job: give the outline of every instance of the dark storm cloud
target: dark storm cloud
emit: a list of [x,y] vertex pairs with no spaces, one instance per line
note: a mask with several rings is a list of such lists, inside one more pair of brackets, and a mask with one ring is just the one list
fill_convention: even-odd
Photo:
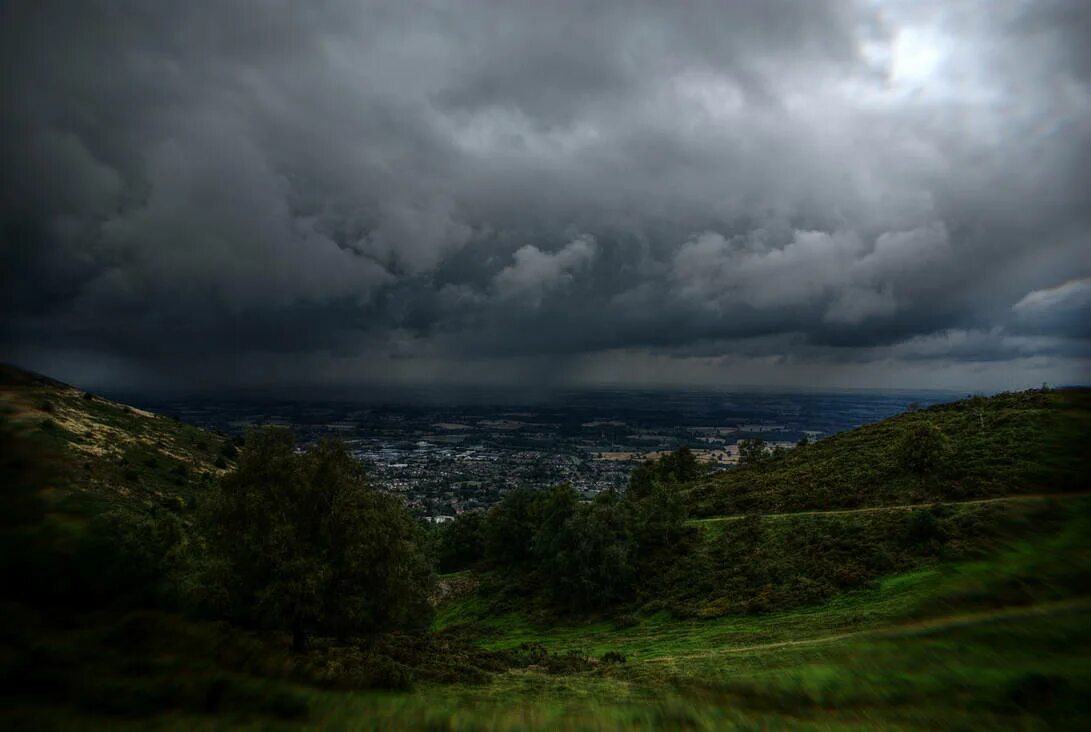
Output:
[[90,373],[108,362],[174,382],[254,379],[482,378],[585,380],[627,378],[809,382],[847,364],[874,364],[873,373],[845,370],[863,383],[884,383],[902,370],[913,383],[957,383],[960,364],[1005,363],[1018,380],[1081,378],[1087,358],[1091,143],[1087,6],[1078,2],[753,2],[726,3],[10,2],[0,9],[3,117],[0,124],[3,356]]

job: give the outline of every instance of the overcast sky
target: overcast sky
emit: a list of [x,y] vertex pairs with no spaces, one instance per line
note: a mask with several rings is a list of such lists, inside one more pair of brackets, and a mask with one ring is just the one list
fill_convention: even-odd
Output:
[[1091,379],[1091,3],[1072,0],[617,2],[160,2],[11,0],[0,5],[0,195],[0,358],[87,385],[180,388],[366,383],[641,384],[932,387],[985,391]]

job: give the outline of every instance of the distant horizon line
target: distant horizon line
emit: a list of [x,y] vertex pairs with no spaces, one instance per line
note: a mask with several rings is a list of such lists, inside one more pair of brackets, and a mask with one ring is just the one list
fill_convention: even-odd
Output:
[[[375,382],[363,382],[355,384],[333,383],[287,383],[275,385],[217,386],[182,388],[158,387],[149,388],[99,387],[103,394],[138,395],[157,398],[186,399],[190,398],[259,397],[280,396],[288,400],[305,399],[310,396],[329,395],[380,397],[385,394],[398,395],[417,393],[435,395],[446,393],[455,396],[459,394],[523,394],[531,400],[566,394],[599,393],[750,394],[779,394],[792,393],[818,395],[829,394],[948,395],[958,397],[999,394],[1008,391],[1025,391],[1039,387],[1031,386],[1021,389],[974,390],[932,387],[869,387],[774,385],[739,384],[731,385],[688,384],[664,382],[652,382],[640,385],[607,382],[548,386],[517,384],[493,384],[442,382],[421,383]],[[1089,388],[1085,385],[1048,385],[1050,389]]]
[[[107,396],[137,396],[155,399],[200,399],[237,397],[245,399],[278,397],[291,401],[336,394],[339,398],[366,397],[370,401],[385,394],[402,396],[415,392],[436,395],[444,391],[453,397],[459,394],[524,394],[529,401],[538,401],[562,394],[605,392],[617,392],[716,394],[789,393],[818,395],[827,394],[880,394],[966,396],[987,395],[1030,390],[1041,386],[1029,385],[1023,388],[978,390],[947,387],[808,386],[804,385],[748,384],[699,384],[675,382],[650,382],[639,384],[616,382],[595,382],[551,385],[510,383],[486,384],[471,382],[419,382],[375,381],[319,383],[298,381],[264,385],[151,386],[129,387],[100,384],[78,384],[78,380],[55,376],[6,361],[3,365]],[[1047,384],[1050,389],[1091,388],[1091,384]]]

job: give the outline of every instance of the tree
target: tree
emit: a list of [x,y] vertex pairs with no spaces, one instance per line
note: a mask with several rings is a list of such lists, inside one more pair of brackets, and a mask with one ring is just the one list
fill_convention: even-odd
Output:
[[657,474],[661,481],[667,481],[677,483],[688,483],[699,477],[701,471],[696,457],[688,447],[683,446],[672,452],[659,458]]
[[742,466],[758,464],[766,460],[769,455],[765,441],[759,438],[753,438],[751,439],[743,439],[738,441],[739,457],[738,464]]
[[490,560],[498,564],[514,565],[528,563],[533,557],[533,543],[539,525],[541,513],[541,504],[539,492],[531,488],[521,487],[511,492],[489,510],[485,524],[485,534],[486,554]]
[[907,471],[921,475],[937,472],[945,466],[951,450],[949,440],[935,424],[924,420],[913,424],[904,432],[897,446],[897,458],[900,465]]
[[652,493],[657,482],[657,467],[654,461],[648,460],[636,467],[630,475],[628,485],[627,494],[631,499],[638,500],[647,497]]
[[304,650],[309,632],[317,631],[343,635],[411,626],[427,622],[430,569],[417,543],[416,528],[398,500],[367,488],[362,467],[340,442],[326,441],[303,453],[296,453],[292,432],[282,428],[268,428],[252,432],[239,456],[238,469],[224,476],[201,509],[198,520],[209,552],[202,572],[210,603],[236,618],[291,631],[295,650]]
[[632,510],[633,532],[642,551],[655,546],[670,546],[681,533],[686,517],[686,509],[679,492],[679,485],[693,481],[700,475],[700,467],[690,448],[683,447],[654,461],[647,461],[632,472],[625,498]]
[[696,457],[688,447],[682,447],[655,460],[647,460],[641,465],[634,469],[630,476],[627,495],[636,499],[642,499],[651,495],[656,484],[670,483],[675,484],[692,482],[700,476],[701,469]]
[[637,545],[632,533],[632,508],[615,490],[601,492],[590,504],[578,504],[554,537],[550,552],[541,558],[541,566],[557,598],[574,606],[584,608],[602,607],[630,597],[635,586]]
[[537,495],[539,506],[537,513],[540,517],[533,541],[532,546],[535,557],[540,561],[547,560],[558,550],[557,542],[564,531],[565,524],[576,512],[579,501],[578,493],[568,484],[560,484],[541,491]]
[[438,527],[439,535],[437,553],[437,562],[441,572],[452,572],[467,568],[483,559],[485,546],[484,517],[483,512],[468,512],[460,515],[451,521]]
[[676,483],[668,482],[656,482],[645,497],[635,502],[633,508],[635,523],[634,534],[642,553],[651,548],[659,546],[672,546],[682,534],[687,516],[687,510]]

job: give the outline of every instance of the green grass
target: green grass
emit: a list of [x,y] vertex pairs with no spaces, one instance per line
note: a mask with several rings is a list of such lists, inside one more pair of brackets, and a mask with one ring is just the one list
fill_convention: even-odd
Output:
[[[460,589],[438,609],[424,660],[436,666],[408,691],[351,690],[339,672],[373,664],[376,658],[330,645],[302,659],[287,653],[287,639],[167,614],[102,609],[58,623],[34,609],[4,604],[0,640],[13,654],[0,653],[1,726],[13,729],[298,729],[301,725],[330,730],[894,729],[1079,728],[1091,715],[1091,502],[1085,481],[1088,391],[1013,394],[930,409],[830,438],[765,466],[718,475],[693,488],[688,497],[696,514],[685,554],[653,567],[628,618],[559,616],[537,599],[494,596],[503,583],[465,573],[449,579]],[[25,376],[0,391],[7,417],[60,449],[67,478],[50,493],[45,525],[56,543],[77,548],[86,524],[119,507],[163,510],[174,493],[179,462],[190,470],[179,493],[187,500],[201,489],[193,477],[214,476],[220,437],[102,400],[87,400],[70,387]],[[924,418],[936,423],[952,441],[952,460],[943,476],[909,476],[899,469],[889,447],[911,423]],[[592,660],[566,668],[527,661],[526,644]],[[769,605],[738,601],[763,594],[777,600]],[[934,519],[941,535],[914,533]],[[951,502],[928,511],[898,505]],[[602,663],[607,652],[623,654],[625,663]],[[776,599],[776,588],[796,588]]]
[[[760,465],[720,472],[697,483],[687,493],[692,516],[699,517],[752,513],[769,513],[895,505],[1033,493],[1062,493],[1088,490],[1086,477],[1091,471],[1091,456],[1086,448],[1091,435],[1091,390],[1085,389],[1026,392],[970,399],[904,414],[848,432],[837,434]],[[950,439],[951,452],[942,471],[928,475],[914,475],[900,466],[894,448],[915,423],[932,422]]]
[[618,628],[607,622],[547,627],[517,613],[488,618],[481,597],[468,596],[439,614],[437,624],[448,629],[460,617],[484,631],[481,643],[497,649],[537,642],[556,652],[577,651],[597,656],[611,649],[626,654],[628,663],[562,679],[526,671],[504,674],[487,687],[427,687],[403,696],[356,695],[315,699],[316,710],[328,709],[327,723],[358,719],[364,729],[411,727],[431,721],[443,729],[517,729],[526,722],[546,729],[760,728],[768,725],[820,729],[976,729],[993,727],[1043,729],[1087,716],[1091,677],[1091,599],[1085,574],[1091,548],[1091,499],[1076,497],[1063,500],[1054,531],[1014,541],[985,559],[945,563],[886,578],[870,589],[845,594],[819,606],[768,615],[723,617],[711,620],[676,620],[664,613],[643,618],[636,627]]
[[80,390],[37,375],[0,364],[0,419],[6,428],[30,437],[51,453],[47,457],[57,470],[47,495],[51,501],[66,500],[72,494],[92,494],[112,504],[135,508],[163,505],[183,507],[194,502],[208,482],[223,472],[217,465],[228,438],[161,416],[152,414],[96,396],[89,399]]
[[[644,619],[637,627],[620,629],[606,623],[543,628],[514,613],[487,621],[486,645],[503,648],[534,641],[556,651],[577,650],[596,655],[611,649],[627,654],[628,663],[598,672],[559,679],[523,672],[505,675],[486,688],[423,688],[406,698],[360,695],[316,704],[331,709],[329,721],[359,718],[407,728],[425,720],[423,708],[455,729],[516,729],[523,723],[554,729],[753,728],[789,726],[818,729],[976,729],[992,727],[1043,729],[1088,715],[1086,699],[1091,691],[1091,631],[1089,605],[1050,605],[1052,599],[1082,597],[1087,587],[1070,567],[1087,565],[1091,500],[1066,500],[1060,530],[1015,542],[990,559],[943,564],[884,579],[873,589],[846,594],[820,606],[771,615],[679,621],[661,613]],[[1003,601],[1005,589],[1037,578],[1012,607],[982,607],[981,596]],[[789,641],[794,645],[753,647]],[[852,633],[826,643],[821,639]],[[477,607],[471,597],[462,604]]]
[[[516,613],[481,621],[482,598],[470,594],[439,613],[437,624],[450,630],[455,619],[475,620],[483,645],[502,649],[533,641],[556,651],[577,650],[595,656],[612,649],[626,654],[627,663],[564,676],[526,669],[498,673],[485,685],[423,683],[410,692],[362,692],[323,690],[290,683],[249,686],[245,676],[237,681],[245,688],[305,701],[309,726],[327,729],[721,729],[725,728],[906,729],[1057,728],[1087,717],[1091,686],[1091,629],[1088,605],[1057,606],[1055,600],[1089,599],[1074,567],[1086,567],[1091,535],[1091,499],[1064,499],[1055,530],[1012,542],[986,559],[945,563],[886,578],[872,588],[842,595],[822,605],[775,614],[678,621],[662,613],[643,618],[636,627],[618,628],[607,622],[551,627],[539,625]],[[61,729],[77,719],[81,728],[126,729],[296,728],[299,723],[253,707],[253,695],[236,692],[251,702],[213,714],[175,712],[150,718],[106,716],[29,706],[18,710],[32,727]],[[221,671],[211,664],[185,669],[190,683]],[[1005,599],[1006,590],[1033,580],[1014,603]],[[199,637],[186,643],[201,650]]]
[[774,614],[729,616],[706,620],[679,620],[664,611],[644,618],[633,628],[618,628],[610,621],[544,627],[519,612],[490,617],[486,600],[474,594],[444,608],[437,614],[436,629],[451,628],[458,618],[484,632],[483,643],[490,648],[511,648],[527,642],[541,643],[553,651],[583,650],[594,656],[615,649],[636,660],[700,651],[709,647],[769,643],[855,631],[917,621],[921,619],[1004,606],[1020,606],[1066,599],[1077,595],[1081,587],[1090,587],[1087,568],[1091,566],[1091,498],[1074,497],[1061,504],[1056,533],[1031,536],[1010,544],[985,559],[933,565],[882,579],[872,588],[840,595],[820,605]]

